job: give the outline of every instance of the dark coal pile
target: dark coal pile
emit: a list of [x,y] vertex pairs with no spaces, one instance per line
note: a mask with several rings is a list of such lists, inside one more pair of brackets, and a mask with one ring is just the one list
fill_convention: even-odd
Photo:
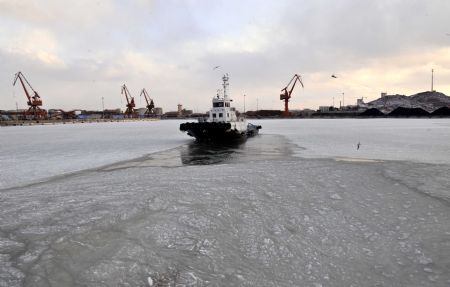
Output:
[[436,110],[431,113],[431,116],[436,117],[450,117],[450,108],[448,107],[442,107]]
[[387,115],[390,117],[429,117],[430,115],[428,112],[420,108],[410,108],[398,107],[390,113]]
[[385,114],[376,108],[371,108],[361,113],[359,116],[366,117],[381,117],[385,116]]

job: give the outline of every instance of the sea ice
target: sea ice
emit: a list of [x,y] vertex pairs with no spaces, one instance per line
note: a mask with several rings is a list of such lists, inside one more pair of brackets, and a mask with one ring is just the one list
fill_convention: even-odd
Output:
[[[449,120],[261,120],[262,134],[241,145],[222,150],[201,148],[176,129],[179,122],[166,121],[147,123],[117,123],[85,125],[2,128],[1,146],[0,233],[0,286],[177,286],[372,286],[446,286],[450,280],[448,269],[450,263],[449,236],[450,232],[449,191],[449,125]],[[34,141],[18,141],[25,133],[30,139],[41,133],[47,138]],[[336,161],[337,157],[371,159],[367,161]],[[353,148],[359,137],[363,145],[359,151]],[[434,144],[432,150],[424,139]]]

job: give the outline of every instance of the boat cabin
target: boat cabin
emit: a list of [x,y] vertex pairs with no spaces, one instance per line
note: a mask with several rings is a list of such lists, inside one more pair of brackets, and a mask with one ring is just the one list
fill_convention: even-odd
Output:
[[227,92],[228,81],[229,79],[228,75],[224,75],[222,79],[223,81],[223,95],[220,94],[220,91],[212,100],[212,108],[209,112],[209,116],[208,121],[211,122],[226,122],[237,121],[238,119],[236,115],[235,107],[231,107],[231,103],[232,99],[229,98]]

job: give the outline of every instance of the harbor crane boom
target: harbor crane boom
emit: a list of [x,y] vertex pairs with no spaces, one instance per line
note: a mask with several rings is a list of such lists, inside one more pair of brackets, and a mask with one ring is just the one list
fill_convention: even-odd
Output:
[[[304,86],[300,75],[296,74],[291,78],[291,79],[287,85],[287,86],[280,91],[282,92],[280,95],[280,100],[284,100],[285,104],[284,116],[288,118],[289,114],[288,102],[291,97],[291,95],[295,86],[298,80],[303,88]],[[293,85],[290,87],[291,83]]]
[[[14,87],[18,79],[19,79],[20,82],[27,98],[27,104],[29,108],[27,112],[25,112],[25,115],[31,115],[36,119],[45,118],[46,116],[46,111],[41,109],[40,106],[42,106],[42,100],[39,95],[33,88],[26,78],[25,77],[22,72],[18,71],[15,75],[13,83]],[[33,92],[33,96],[30,96],[30,94],[26,87],[25,82]]]
[[122,94],[124,94],[126,98],[127,103],[126,108],[125,115],[127,115],[130,117],[132,117],[134,113],[135,102],[134,101],[134,97],[132,97],[128,89],[125,84],[122,86],[121,93]]
[[143,89],[142,90],[140,96],[142,96],[143,95],[145,99],[147,104],[146,106],[147,108],[145,112],[145,115],[149,116],[153,111],[154,105],[153,99],[150,98],[145,88]]

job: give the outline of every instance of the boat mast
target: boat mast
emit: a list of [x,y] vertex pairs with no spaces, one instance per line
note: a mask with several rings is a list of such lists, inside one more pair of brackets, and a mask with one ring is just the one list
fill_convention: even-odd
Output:
[[228,100],[227,87],[229,84],[228,82],[229,78],[228,74],[225,74],[222,79],[223,81],[223,89],[224,99],[225,101]]

